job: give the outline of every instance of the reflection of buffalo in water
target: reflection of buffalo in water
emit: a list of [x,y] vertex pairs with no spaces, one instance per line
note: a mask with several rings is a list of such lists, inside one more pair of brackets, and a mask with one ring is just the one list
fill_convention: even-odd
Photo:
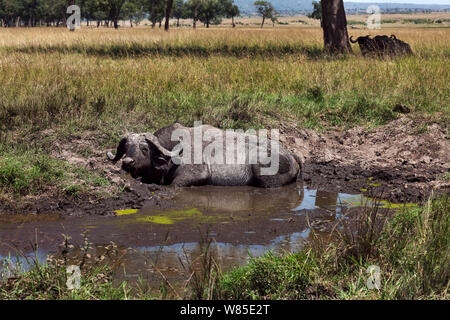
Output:
[[298,206],[303,201],[303,188],[295,185],[291,185],[273,190],[248,187],[206,187],[186,188],[176,195],[173,200],[182,205],[196,206],[196,207],[208,210],[219,210],[227,212],[273,212],[279,210],[289,210]]
[[297,209],[301,206],[308,210],[313,210],[317,208],[328,209],[340,205],[338,200],[339,194],[336,192],[331,192],[320,190],[315,191],[311,203],[311,196],[308,194],[309,199],[305,198],[303,186],[297,184],[278,188],[274,190],[249,187],[205,187],[185,188],[180,191],[173,199],[177,204],[190,207],[194,206],[203,210],[209,210],[213,211],[218,210],[226,212],[274,212],[289,211],[293,209]]
[[360,47],[361,53],[365,56],[370,54],[381,55],[413,54],[412,50],[410,45],[399,39],[394,35],[389,36],[384,35],[371,38],[370,35],[358,37],[356,40],[353,40],[353,36],[349,38],[352,43],[358,43]]

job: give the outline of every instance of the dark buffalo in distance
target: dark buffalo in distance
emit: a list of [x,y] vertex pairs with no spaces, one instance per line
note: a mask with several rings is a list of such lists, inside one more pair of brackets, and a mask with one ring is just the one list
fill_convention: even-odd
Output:
[[353,43],[358,43],[360,47],[361,52],[363,56],[370,55],[389,55],[391,56],[399,54],[413,54],[411,47],[408,44],[401,40],[397,39],[395,35],[388,36],[384,35],[374,36],[376,37],[372,38],[369,35],[365,36],[359,37],[354,41],[352,36],[349,40]]
[[412,55],[413,53],[413,52],[409,44],[399,39],[397,39],[395,35],[391,35],[391,39],[394,41],[397,51],[402,54],[407,54]]
[[353,36],[350,37],[350,42],[354,43],[358,43],[362,54],[364,56],[371,53],[375,52],[377,49],[375,40],[370,38],[370,35],[366,35],[368,36],[363,36],[359,37],[355,40],[353,40]]

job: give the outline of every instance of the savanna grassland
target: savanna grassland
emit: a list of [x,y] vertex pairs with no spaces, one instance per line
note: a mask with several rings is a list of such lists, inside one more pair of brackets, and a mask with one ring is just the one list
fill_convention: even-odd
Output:
[[[67,144],[75,137],[88,134],[96,149],[112,148],[124,132],[153,130],[176,121],[189,125],[198,120],[224,128],[275,127],[284,122],[320,130],[332,127],[349,127],[359,124],[370,126],[383,124],[398,117],[392,108],[398,104],[407,105],[415,118],[447,124],[449,112],[449,30],[432,28],[382,29],[383,33],[394,34],[411,44],[416,56],[378,59],[361,57],[356,46],[354,56],[329,57],[322,50],[322,34],[319,28],[285,28],[173,29],[168,33],[147,28],[125,28],[120,30],[87,28],[72,33],[62,28],[2,29],[0,33],[0,164],[0,187],[3,198],[43,193],[49,186],[59,185],[58,189],[77,194],[93,186],[107,191],[107,181],[84,170],[68,170],[66,162],[48,158],[56,144]],[[350,30],[351,35],[367,34],[367,30]],[[75,172],[76,179],[67,177],[68,171]]]
[[[404,106],[417,125],[416,134],[424,133],[430,125],[437,124],[448,132],[449,117],[450,49],[450,29],[418,27],[386,28],[376,31],[349,29],[350,35],[394,34],[411,45],[415,56],[363,58],[355,45],[353,55],[329,56],[323,50],[322,30],[317,27],[284,27],[247,28],[172,29],[168,32],[144,27],[114,30],[105,28],[83,28],[74,32],[61,28],[0,29],[0,202],[12,213],[21,213],[32,203],[51,198],[102,200],[117,196],[124,188],[105,175],[102,166],[91,166],[90,158],[103,159],[106,150],[114,149],[123,133],[152,131],[177,121],[190,127],[197,120],[223,128],[278,127],[304,128],[324,132],[331,130],[343,131],[356,126],[375,128],[399,118],[396,106]],[[360,238],[343,235],[327,249],[312,247],[301,253],[279,258],[268,254],[231,273],[210,279],[220,271],[209,269],[188,297],[195,298],[370,298],[392,299],[413,298],[448,298],[448,196],[441,196],[420,208],[406,209],[377,233],[372,233],[371,214],[367,215]],[[91,287],[80,293],[62,291],[55,272],[64,278],[64,269],[49,265],[37,273],[33,269],[27,278],[0,286],[1,298],[81,298],[129,298],[129,290],[112,288],[104,278],[110,274],[96,269]],[[361,269],[375,263],[384,267],[387,284],[381,291],[366,291],[361,279]],[[43,282],[53,289],[41,295],[34,288]],[[98,286],[95,279],[100,271],[103,286]]]

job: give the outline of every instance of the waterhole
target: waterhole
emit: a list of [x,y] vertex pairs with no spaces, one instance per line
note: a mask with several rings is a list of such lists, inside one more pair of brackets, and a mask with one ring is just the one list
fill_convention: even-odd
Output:
[[[292,185],[273,189],[265,189],[249,187],[195,187],[182,189],[171,198],[166,200],[171,207],[167,209],[157,209],[145,206],[139,210],[130,208],[118,208],[113,216],[102,216],[28,221],[17,223],[0,223],[0,260],[7,258],[20,261],[24,270],[29,269],[29,261],[36,259],[44,263],[49,253],[57,253],[66,234],[75,245],[83,243],[82,233],[87,231],[88,240],[92,243],[91,256],[98,256],[111,241],[115,243],[121,252],[119,260],[110,262],[119,267],[118,279],[136,279],[140,277],[158,283],[162,272],[170,281],[184,280],[187,276],[185,266],[196,261],[208,243],[211,252],[223,270],[245,264],[249,258],[261,255],[270,250],[277,254],[287,251],[295,252],[302,249],[307,241],[311,241],[312,234],[319,237],[329,237],[331,223],[345,218],[345,211],[354,206],[359,206],[370,200],[358,194],[339,193],[313,189],[303,186]],[[31,242],[37,244],[34,248],[29,247]]]

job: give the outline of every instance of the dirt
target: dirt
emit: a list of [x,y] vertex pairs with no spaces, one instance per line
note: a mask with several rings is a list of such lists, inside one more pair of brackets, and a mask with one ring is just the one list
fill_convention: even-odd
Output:
[[[450,185],[448,174],[450,167],[450,143],[447,129],[435,123],[424,128],[423,121],[402,117],[384,126],[371,129],[357,127],[347,130],[333,130],[322,133],[314,130],[300,129],[291,124],[283,124],[280,129],[281,143],[303,160],[302,177],[305,183],[310,187],[333,192],[362,193],[372,197],[377,196],[395,203],[419,202],[427,198],[432,190],[439,192],[448,192]],[[177,193],[179,189],[139,183],[120,169],[120,162],[115,165],[106,159],[106,149],[99,148],[92,132],[88,132],[70,141],[53,141],[52,156],[66,161],[75,166],[81,166],[101,172],[110,182],[107,192],[115,195],[109,198],[99,200],[87,195],[77,198],[66,196],[53,197],[47,194],[24,201],[25,205],[13,207],[9,204],[0,204],[0,212],[42,214],[56,213],[67,216],[102,215],[114,215],[113,211],[120,209],[140,208],[144,205],[156,208],[166,208],[174,205],[169,201],[165,200]],[[42,139],[56,135],[51,129],[40,133]]]
[[437,124],[432,124],[427,127],[423,127],[423,121],[402,117],[386,125],[372,129],[357,127],[347,130],[335,130],[322,133],[313,130],[301,129],[287,126],[280,129],[282,144],[297,155],[304,161],[303,168],[303,180],[312,187],[333,191],[360,192],[370,196],[377,196],[395,203],[414,202],[419,202],[427,198],[432,190],[436,192],[448,192],[450,185],[448,175],[450,168],[450,143],[447,129]]

